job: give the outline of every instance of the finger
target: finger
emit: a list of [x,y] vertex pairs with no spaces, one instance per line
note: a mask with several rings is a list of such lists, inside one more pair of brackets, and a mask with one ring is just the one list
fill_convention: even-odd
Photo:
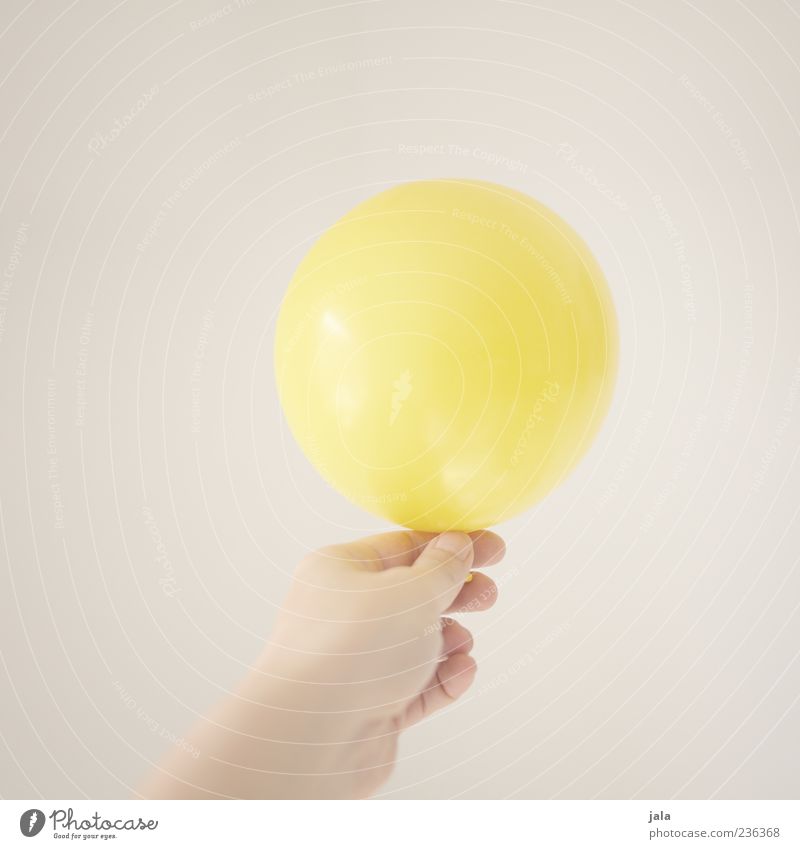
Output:
[[473,566],[481,568],[497,564],[504,558],[506,551],[504,540],[497,534],[491,531],[485,530],[478,530],[469,534],[473,541],[474,557]]
[[459,593],[473,563],[473,546],[471,538],[465,532],[451,532],[441,534],[428,543],[412,566],[404,570],[394,570],[408,573],[401,576],[402,580],[412,588],[417,598],[424,602],[431,602],[438,612],[446,610]]
[[442,653],[443,657],[458,653],[467,654],[473,649],[473,640],[471,632],[458,622],[444,616],[441,621],[442,623],[442,632],[443,644]]
[[403,721],[404,726],[411,725],[451,704],[465,693],[474,681],[477,665],[473,658],[466,654],[457,653],[450,656],[439,664],[435,673],[429,684],[407,708]]
[[480,572],[474,572],[472,580],[464,584],[456,597],[446,612],[464,613],[481,611],[490,609],[497,601],[498,588],[493,580]]
[[408,530],[391,532],[375,535],[333,546],[329,546],[326,550],[364,569],[375,571],[379,571],[401,566],[412,565],[424,548],[437,534]]
[[[389,569],[399,566],[408,566],[414,563],[424,548],[438,534],[429,532],[405,530],[379,534],[340,544],[328,546],[320,551],[321,555],[354,563],[365,570],[376,571]],[[472,564],[476,567],[483,567],[493,565],[501,561],[505,553],[505,545],[501,537],[489,530],[477,530],[468,534],[473,541],[474,560]]]

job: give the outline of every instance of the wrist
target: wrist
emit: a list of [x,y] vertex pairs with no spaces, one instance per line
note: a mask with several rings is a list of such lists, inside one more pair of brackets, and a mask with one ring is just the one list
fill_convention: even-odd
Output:
[[324,659],[309,657],[299,659],[294,652],[268,647],[242,682],[234,696],[239,704],[243,715],[252,714],[259,727],[270,729],[272,738],[293,742],[306,742],[314,744],[336,743],[343,739],[352,739],[373,717],[355,701],[352,682],[336,681],[336,674]]

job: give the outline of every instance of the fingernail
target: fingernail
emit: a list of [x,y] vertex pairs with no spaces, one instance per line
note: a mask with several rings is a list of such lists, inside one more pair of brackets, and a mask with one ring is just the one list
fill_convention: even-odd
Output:
[[435,540],[432,547],[444,550],[462,559],[466,559],[469,553],[471,542],[470,538],[466,534],[459,532],[446,532],[439,535]]
[[466,577],[464,581],[464,583],[471,583],[474,577],[474,573],[470,572]]

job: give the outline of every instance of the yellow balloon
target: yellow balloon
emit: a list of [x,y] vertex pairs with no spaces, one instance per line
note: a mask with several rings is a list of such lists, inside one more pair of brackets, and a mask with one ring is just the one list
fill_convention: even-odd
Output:
[[407,527],[431,531],[479,529],[509,518],[531,506],[562,480],[587,450],[609,407],[617,370],[618,340],[614,308],[602,271],[580,237],[550,209],[518,191],[492,183],[458,178],[403,183],[361,203],[321,235],[299,266],[284,299],[276,328],[275,359],[279,395],[292,432],[309,459],[332,485],[365,509]]

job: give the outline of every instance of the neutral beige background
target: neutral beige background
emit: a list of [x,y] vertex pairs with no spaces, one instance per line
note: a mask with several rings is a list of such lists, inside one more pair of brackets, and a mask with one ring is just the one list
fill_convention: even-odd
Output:
[[398,181],[442,175],[479,177],[515,186],[549,203],[584,235],[607,272],[621,318],[622,358],[617,395],[607,424],[588,458],[563,486],[531,513],[500,528],[510,544],[507,562],[496,570],[503,596],[494,611],[473,620],[480,673],[470,697],[406,735],[389,797],[796,797],[800,791],[799,464],[800,388],[798,190],[799,5],[794,1],[704,2],[373,0],[332,5],[316,2],[4,2],[0,42],[0,561],[0,796],[121,797],[188,722],[233,684],[262,645],[296,559],[308,548],[383,527],[325,486],[286,434],[275,395],[271,355],[275,313],[292,270],[317,233],[354,203]]

